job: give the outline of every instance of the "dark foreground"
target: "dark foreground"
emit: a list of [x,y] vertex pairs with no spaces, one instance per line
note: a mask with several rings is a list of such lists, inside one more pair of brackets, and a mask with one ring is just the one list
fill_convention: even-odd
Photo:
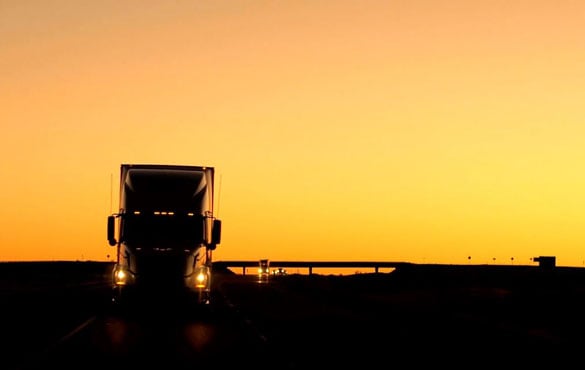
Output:
[[0,264],[0,291],[2,302],[1,369],[156,367],[168,369],[224,368],[230,366],[288,369],[439,366],[476,367],[498,366],[523,368],[534,365],[560,368],[579,367],[584,359],[585,339],[585,270],[578,268],[543,268],[535,266],[486,266],[414,265],[389,273],[342,276],[304,275],[274,276],[262,283],[254,276],[235,275],[229,271],[216,271],[212,304],[203,316],[180,318],[172,305],[164,310],[145,310],[120,317],[109,305],[109,282],[111,265],[103,263]]

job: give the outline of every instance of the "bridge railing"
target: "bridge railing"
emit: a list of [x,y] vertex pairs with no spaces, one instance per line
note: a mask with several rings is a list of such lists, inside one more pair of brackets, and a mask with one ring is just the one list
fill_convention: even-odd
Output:
[[[269,260],[270,268],[307,268],[310,276],[313,272],[313,268],[372,268],[375,273],[377,273],[383,268],[390,268],[394,269],[410,265],[412,263],[404,262],[380,261],[289,261]],[[246,274],[246,268],[258,268],[260,265],[260,260],[253,261],[251,260],[227,260],[225,261],[218,261],[213,263],[214,267],[219,269],[224,268],[241,268],[243,274]]]

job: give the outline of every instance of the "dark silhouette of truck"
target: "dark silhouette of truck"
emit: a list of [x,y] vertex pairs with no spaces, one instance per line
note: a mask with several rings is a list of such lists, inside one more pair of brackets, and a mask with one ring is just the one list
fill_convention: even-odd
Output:
[[122,164],[120,176],[119,211],[107,217],[107,236],[109,244],[117,247],[117,256],[112,278],[113,292],[112,300],[118,304],[139,299],[148,299],[154,302],[168,302],[169,298],[187,298],[199,304],[210,304],[212,269],[212,253],[220,242],[221,230],[221,221],[214,217],[214,167],[179,165],[136,164]]

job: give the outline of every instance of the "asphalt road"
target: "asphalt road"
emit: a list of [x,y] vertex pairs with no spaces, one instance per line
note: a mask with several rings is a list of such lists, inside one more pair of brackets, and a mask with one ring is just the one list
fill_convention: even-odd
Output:
[[23,280],[15,273],[1,272],[0,296],[2,300],[1,331],[1,368],[18,370],[53,369],[131,369],[144,368],[179,369],[223,369],[227,367],[297,369],[320,368],[404,368],[425,366],[478,367],[502,366],[506,367],[553,366],[557,369],[579,367],[585,358],[585,270],[559,268],[544,270],[537,267],[455,266],[431,266],[417,266],[392,273],[360,274],[349,276],[297,275],[273,276],[261,283],[256,277],[217,272],[214,278],[212,305],[201,310],[183,310],[173,305],[156,305],[130,312],[114,311],[109,303],[109,272],[102,267],[82,268],[75,274],[63,274],[64,268],[48,269],[36,279]]

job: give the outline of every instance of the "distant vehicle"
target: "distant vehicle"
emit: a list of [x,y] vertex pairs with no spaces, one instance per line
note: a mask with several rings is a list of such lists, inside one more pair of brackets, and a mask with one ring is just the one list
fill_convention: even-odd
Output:
[[287,272],[284,268],[280,267],[273,270],[272,271],[272,275],[278,275],[276,276],[286,275],[287,273]]
[[259,261],[258,276],[260,281],[262,281],[267,280],[270,274],[270,267],[269,260],[267,259],[262,259]]
[[117,247],[117,257],[113,273],[113,302],[122,302],[135,297],[159,299],[166,298],[171,294],[178,293],[195,299],[197,304],[206,304],[210,302],[212,270],[212,252],[220,242],[221,230],[221,221],[214,217],[214,168],[197,166],[142,164],[122,164],[120,176],[119,211],[108,217],[107,236],[109,244]]

